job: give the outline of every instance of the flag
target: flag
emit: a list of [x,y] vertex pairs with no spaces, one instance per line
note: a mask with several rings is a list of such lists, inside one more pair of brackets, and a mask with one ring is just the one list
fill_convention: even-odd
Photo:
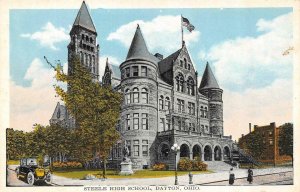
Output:
[[182,20],[182,26],[184,26],[191,32],[196,28],[191,24],[187,18],[183,17],[182,18],[181,22]]

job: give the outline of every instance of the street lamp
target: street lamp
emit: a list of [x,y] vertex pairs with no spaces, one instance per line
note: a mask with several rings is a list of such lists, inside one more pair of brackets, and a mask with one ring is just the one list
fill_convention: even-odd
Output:
[[180,146],[177,145],[177,143],[173,143],[175,144],[170,148],[175,152],[175,185],[178,185],[177,168],[177,163],[176,159],[178,151],[180,151]]

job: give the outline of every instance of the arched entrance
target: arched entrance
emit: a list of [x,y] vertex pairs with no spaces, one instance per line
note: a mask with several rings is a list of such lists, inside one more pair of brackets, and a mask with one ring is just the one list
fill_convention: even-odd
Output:
[[230,150],[228,146],[225,146],[223,152],[224,161],[229,161],[230,159]]
[[211,161],[212,159],[212,150],[210,146],[208,144],[206,147],[205,145],[204,152],[204,161]]
[[214,149],[214,160],[217,161],[221,161],[222,157],[221,156],[221,152],[222,154],[220,146],[216,146]]
[[180,158],[189,158],[190,156],[189,157],[190,152],[189,148],[187,144],[182,144],[180,147]]
[[193,148],[193,159],[201,160],[201,149],[199,145],[195,145]]

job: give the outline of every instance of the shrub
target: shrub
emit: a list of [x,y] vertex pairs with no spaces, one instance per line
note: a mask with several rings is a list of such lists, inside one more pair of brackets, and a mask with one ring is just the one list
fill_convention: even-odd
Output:
[[156,171],[164,171],[169,169],[168,165],[164,163],[155,163],[152,167],[153,170]]
[[81,163],[79,162],[71,161],[73,162],[53,162],[52,166],[54,170],[55,169],[57,170],[62,169],[76,169],[81,168],[83,167]]
[[196,160],[191,160],[187,158],[182,158],[181,160],[180,158],[178,165],[178,169],[181,171],[206,171],[207,169],[207,164],[206,164],[203,162],[199,160],[195,159]]

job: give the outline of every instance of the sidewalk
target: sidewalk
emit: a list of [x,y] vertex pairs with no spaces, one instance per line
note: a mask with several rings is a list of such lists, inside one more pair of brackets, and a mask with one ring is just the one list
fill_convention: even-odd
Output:
[[[96,180],[87,180],[71,179],[53,175],[53,183],[57,185],[73,185],[77,186],[90,185],[94,186],[99,185],[142,185],[146,186],[153,185],[174,185],[175,177],[152,178],[144,179],[107,179],[103,181],[98,179]],[[211,182],[224,180],[228,180],[229,174],[228,176],[228,171],[219,171],[221,172],[213,173],[199,174],[193,175],[193,184],[202,184]],[[269,174],[288,171],[293,171],[293,167],[275,167],[277,168],[257,169],[253,169],[254,176],[257,175]],[[234,172],[236,178],[242,178],[247,176],[247,169],[235,169]],[[178,176],[178,181],[179,185],[189,185],[189,175],[184,175],[182,176]]]

